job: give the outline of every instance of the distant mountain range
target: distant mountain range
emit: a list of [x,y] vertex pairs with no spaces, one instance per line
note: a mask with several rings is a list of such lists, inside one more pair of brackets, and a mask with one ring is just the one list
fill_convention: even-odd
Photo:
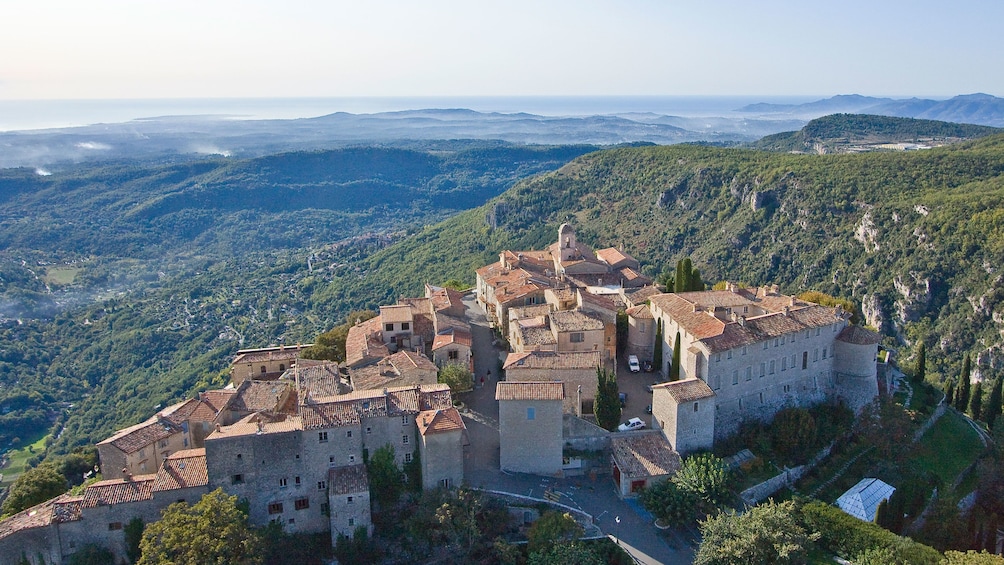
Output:
[[736,111],[762,117],[767,116],[806,119],[810,119],[834,113],[852,113],[914,118],[1000,127],[1004,127],[1004,99],[987,94],[978,93],[956,96],[947,100],[937,100],[916,98],[904,99],[881,98],[858,95],[842,95],[798,105],[761,103],[744,106]]

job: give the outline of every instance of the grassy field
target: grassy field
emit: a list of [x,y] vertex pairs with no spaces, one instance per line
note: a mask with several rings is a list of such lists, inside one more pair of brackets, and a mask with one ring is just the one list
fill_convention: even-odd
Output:
[[73,266],[59,266],[57,267],[50,267],[46,269],[46,273],[42,278],[47,284],[57,286],[64,286],[72,284],[75,280],[78,274],[83,269]]
[[950,485],[961,471],[974,461],[983,448],[976,431],[971,428],[961,416],[948,410],[921,439],[916,445],[907,463],[916,468],[932,472],[942,479],[944,485]]
[[8,464],[0,471],[3,475],[3,481],[0,486],[7,487],[24,471],[26,461],[35,455],[42,453],[45,449],[45,441],[47,434],[43,432],[40,436],[28,439],[34,443],[24,445],[22,448],[8,452]]

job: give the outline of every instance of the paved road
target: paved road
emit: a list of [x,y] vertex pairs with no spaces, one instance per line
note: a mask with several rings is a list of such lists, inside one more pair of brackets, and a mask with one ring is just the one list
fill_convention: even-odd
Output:
[[[694,553],[684,536],[676,533],[661,535],[651,522],[618,497],[611,476],[602,476],[593,481],[586,477],[562,479],[532,475],[504,473],[499,470],[498,405],[493,396],[499,373],[499,351],[493,347],[493,333],[472,295],[466,299],[467,313],[472,329],[476,387],[472,392],[461,395],[461,399],[473,414],[464,416],[471,444],[465,464],[465,479],[473,487],[510,492],[527,496],[542,497],[544,490],[550,488],[562,494],[560,502],[591,514],[604,533],[614,536],[649,557],[645,563],[688,564],[693,562]],[[643,416],[644,407],[651,399],[643,386],[655,377],[651,374],[629,375],[624,366],[625,378],[631,382],[627,414]],[[486,377],[485,386],[480,386],[482,376]],[[491,378],[486,375],[490,368]]]

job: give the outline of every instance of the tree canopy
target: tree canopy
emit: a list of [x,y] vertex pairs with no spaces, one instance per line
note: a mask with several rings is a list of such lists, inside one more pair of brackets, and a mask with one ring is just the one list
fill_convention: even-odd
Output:
[[803,563],[813,541],[817,536],[811,535],[798,521],[796,504],[792,500],[776,504],[772,500],[748,509],[742,514],[731,511],[708,518],[700,523],[702,541],[694,561],[695,565],[733,565],[737,563],[762,564],[786,564]]

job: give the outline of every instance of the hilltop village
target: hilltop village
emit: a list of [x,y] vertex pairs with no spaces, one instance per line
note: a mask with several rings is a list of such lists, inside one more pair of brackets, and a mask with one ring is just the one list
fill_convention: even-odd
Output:
[[[60,563],[84,545],[100,544],[123,560],[127,549],[122,525],[135,518],[155,522],[164,508],[178,501],[194,502],[217,487],[246,500],[252,525],[279,523],[289,532],[330,532],[332,542],[362,526],[372,531],[371,495],[365,462],[374,451],[391,445],[398,466],[418,465],[423,489],[459,487],[470,479],[466,474],[478,441],[494,442],[501,471],[549,476],[600,475],[624,498],[674,475],[686,455],[707,449],[734,432],[742,420],[769,421],[783,408],[829,401],[860,409],[880,392],[875,358],[879,335],[849,323],[849,312],[783,295],[774,287],[666,293],[641,273],[639,262],[619,248],[595,250],[577,240],[573,226],[561,225],[555,243],[543,250],[502,250],[499,261],[478,269],[473,294],[426,285],[424,295],[380,307],[378,315],[350,327],[342,363],[303,358],[304,345],[241,350],[231,362],[231,383],[224,389],[203,391],[99,442],[101,478],[78,495],[64,494],[0,522],[0,564],[17,563],[22,557]],[[664,381],[651,387],[650,414],[642,430],[609,432],[594,424],[598,369],[616,371],[630,356],[651,365]],[[478,417],[462,405],[463,391],[492,389],[499,416],[493,436],[476,440],[467,428]],[[442,368],[460,364],[472,377],[455,390],[437,380]],[[494,329],[493,343],[477,343],[472,325],[482,323]],[[628,316],[624,351],[617,345],[617,313]],[[476,351],[489,350],[499,359],[477,361],[496,370],[476,371]],[[676,356],[680,378],[667,380]]]

